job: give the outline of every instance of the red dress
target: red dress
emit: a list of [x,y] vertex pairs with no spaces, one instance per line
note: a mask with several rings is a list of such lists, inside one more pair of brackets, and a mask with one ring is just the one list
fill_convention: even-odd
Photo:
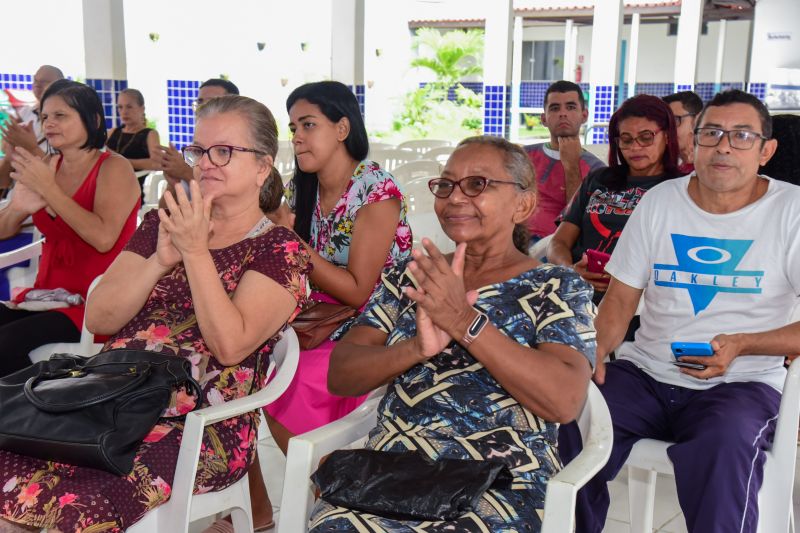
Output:
[[[102,254],[80,237],[60,216],[52,217],[44,208],[33,214],[32,218],[35,225],[45,237],[38,272],[34,285],[35,289],[50,289],[63,288],[72,293],[79,293],[85,298],[90,285],[95,278],[104,273],[126,244],[136,229],[140,200],[137,201],[127,218],[117,240],[111,250]],[[103,152],[82,183],[72,197],[77,204],[89,211],[93,211],[98,174],[101,166],[110,156],[110,152]],[[79,330],[83,327],[84,305],[55,309],[69,317]],[[61,158],[57,165],[61,166]]]

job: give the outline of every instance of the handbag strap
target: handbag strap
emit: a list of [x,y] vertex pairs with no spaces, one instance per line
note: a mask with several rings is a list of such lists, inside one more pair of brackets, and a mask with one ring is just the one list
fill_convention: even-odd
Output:
[[[117,363],[104,365],[86,366],[80,369],[56,373],[42,373],[27,380],[23,388],[26,398],[36,407],[44,412],[59,413],[84,408],[102,403],[120,396],[140,386],[149,376],[151,371],[150,364],[143,362],[124,365]],[[124,372],[119,372],[115,375],[125,375],[136,376],[130,382],[123,386],[91,398],[75,402],[57,403],[45,401],[35,394],[34,387],[41,382],[55,379],[74,378],[80,378],[86,376],[103,367],[110,366],[122,366],[126,367]]]

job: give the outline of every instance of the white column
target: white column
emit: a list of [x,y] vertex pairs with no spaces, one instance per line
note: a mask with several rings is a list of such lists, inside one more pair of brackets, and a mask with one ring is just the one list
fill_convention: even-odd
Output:
[[523,19],[520,17],[514,17],[513,38],[512,63],[511,91],[510,114],[509,139],[513,142],[518,142],[519,138],[519,127],[516,126],[519,122],[520,113],[519,109],[520,105],[521,81],[522,59],[523,33]]
[[638,49],[639,35],[640,17],[640,13],[634,13],[632,16],[629,45],[629,59],[627,80],[628,86],[627,97],[629,98],[635,95],[636,74],[638,58]]
[[363,116],[365,105],[364,67],[365,33],[365,0],[331,0],[333,4],[331,20],[331,79],[339,81],[351,87],[358,100]]
[[718,93],[721,89],[723,65],[724,63],[725,43],[726,37],[726,19],[719,20],[719,30],[717,48],[716,64],[715,66],[714,91]]
[[511,71],[511,50],[513,30],[513,0],[501,0],[503,1],[487,2],[485,30],[484,57],[483,65],[484,73],[483,77],[484,85],[484,112],[483,131],[485,135],[506,136],[509,125],[509,103],[510,95],[509,86]]
[[124,14],[122,0],[111,0],[104,2],[89,0],[83,0],[83,34],[85,45],[84,57],[86,82],[96,90],[103,104],[107,127],[117,126],[116,98],[119,91],[127,87],[127,75]]
[[677,35],[674,80],[675,91],[694,90],[698,49],[703,13],[704,0],[682,0]]
[[572,19],[567,19],[565,25],[563,71],[562,79],[570,81],[574,81],[574,67],[575,50],[573,40],[573,30],[575,27]]
[[[623,21],[623,0],[606,0],[596,3],[594,10],[589,80],[590,84],[590,113],[589,126],[596,124],[607,124],[614,110],[614,86],[616,81],[617,63],[619,55],[621,29]],[[589,142],[593,144],[607,143],[607,130],[603,128],[594,128]]]

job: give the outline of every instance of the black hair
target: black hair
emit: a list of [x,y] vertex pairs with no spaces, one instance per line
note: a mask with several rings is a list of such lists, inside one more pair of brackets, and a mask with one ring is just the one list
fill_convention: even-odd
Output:
[[[352,91],[344,84],[334,81],[323,81],[305,84],[293,90],[287,99],[286,107],[288,112],[298,100],[305,100],[319,107],[322,114],[329,120],[335,123],[345,117],[350,121],[350,132],[344,142],[346,150],[354,160],[361,161],[366,158],[369,151],[368,137],[357,99]],[[318,185],[318,178],[316,174],[303,172],[295,160],[295,172],[292,178],[294,188],[295,224],[294,231],[307,242],[310,238],[311,220],[315,208]]]
[[785,114],[772,116],[773,137],[778,143],[777,149],[772,157],[764,166],[759,168],[759,173],[764,174],[772,178],[800,185],[800,116]]
[[207,80],[200,85],[199,89],[206,87],[211,87],[215,86],[223,88],[228,94],[235,95],[239,95],[240,92],[237,86],[231,81],[219,78],[213,78]]
[[549,94],[554,93],[560,93],[577,92],[579,101],[582,109],[586,109],[586,103],[582,89],[575,83],[564,80],[560,80],[553,83],[547,88],[544,99],[544,105],[546,109]]
[[698,117],[696,123],[697,127],[702,127],[702,120],[705,114],[710,107],[719,107],[739,103],[749,105],[755,109],[759,116],[761,123],[762,135],[768,139],[772,137],[772,120],[768,110],[762,101],[752,94],[736,89],[730,89],[718,93],[707,103]]
[[87,133],[87,141],[79,148],[84,149],[102,149],[107,139],[107,131],[103,107],[100,99],[96,91],[87,85],[66,79],[54,81],[43,94],[39,109],[41,113],[47,99],[53,96],[58,96],[63,99],[66,104],[77,112]]
[[693,91],[682,91],[662,97],[662,100],[668,104],[675,102],[680,102],[687,112],[692,114],[697,115],[702,111],[703,107],[702,99]]

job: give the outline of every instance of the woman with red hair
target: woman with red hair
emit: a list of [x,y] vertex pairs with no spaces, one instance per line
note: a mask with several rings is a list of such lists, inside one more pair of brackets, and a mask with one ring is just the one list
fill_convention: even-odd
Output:
[[628,218],[646,191],[663,181],[678,177],[678,144],[674,116],[668,105],[655,96],[641,94],[626,100],[611,118],[608,129],[609,143],[609,167],[595,170],[588,175],[565,211],[563,218],[548,247],[547,254],[549,262],[573,267],[595,290],[595,303],[599,303],[608,286],[609,278],[603,267],[612,252]]

